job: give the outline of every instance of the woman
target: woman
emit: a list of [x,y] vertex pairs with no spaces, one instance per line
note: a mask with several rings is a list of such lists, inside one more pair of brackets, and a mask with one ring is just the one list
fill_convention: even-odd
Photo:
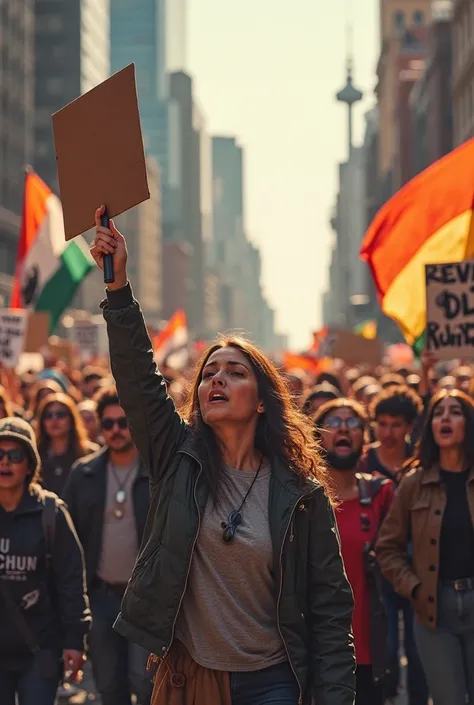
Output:
[[309,702],[312,693],[319,705],[352,705],[354,696],[354,657],[351,633],[352,595],[344,573],[332,510],[325,491],[326,477],[319,461],[310,423],[298,412],[284,383],[268,359],[248,342],[233,337],[216,343],[205,354],[199,366],[184,419],[176,411],[153,359],[153,352],[141,312],[127,282],[125,240],[117,230],[100,227],[101,208],[96,212],[96,236],[90,252],[101,268],[104,254],[114,254],[115,282],[109,286],[103,307],[108,329],[112,369],[135,443],[151,475],[151,505],[142,547],[115,626],[118,632],[149,649],[158,665],[152,705],[212,703],[230,705],[295,705]]
[[[434,705],[465,705],[467,694],[470,703],[474,702],[474,449],[474,402],[461,391],[444,389],[435,394],[429,406],[426,423],[417,452],[417,465],[402,480],[390,512],[382,527],[377,546],[377,556],[382,570],[399,594],[411,600],[415,614],[415,637]],[[413,560],[409,558],[408,545],[412,542]]]
[[72,466],[76,460],[96,451],[99,450],[99,446],[89,441],[84,424],[75,404],[68,395],[61,393],[53,393],[44,398],[39,407],[37,419],[37,441],[43,469],[43,483],[44,487],[62,497],[64,488]]

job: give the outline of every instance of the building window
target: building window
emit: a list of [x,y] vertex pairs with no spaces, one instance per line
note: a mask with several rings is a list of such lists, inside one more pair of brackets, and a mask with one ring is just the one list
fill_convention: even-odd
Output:
[[400,32],[401,30],[402,32],[405,27],[405,15],[403,11],[397,11],[394,17],[394,21],[395,29]]
[[413,22],[415,26],[420,26],[424,25],[424,13],[421,11],[415,11],[413,15]]

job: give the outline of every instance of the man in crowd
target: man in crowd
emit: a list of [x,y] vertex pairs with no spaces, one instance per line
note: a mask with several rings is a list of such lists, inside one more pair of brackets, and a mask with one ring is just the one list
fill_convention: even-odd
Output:
[[100,451],[77,462],[71,474],[65,495],[75,525],[84,549],[89,592],[93,617],[93,625],[90,636],[90,653],[95,681],[104,705],[131,705],[131,694],[137,695],[139,705],[147,705],[150,697],[151,685],[146,669],[148,653],[140,647],[124,639],[113,630],[113,624],[120,609],[121,600],[132,571],[142,537],[149,504],[149,481],[148,474],[131,439],[125,415],[114,388],[101,390],[95,399],[104,445]]

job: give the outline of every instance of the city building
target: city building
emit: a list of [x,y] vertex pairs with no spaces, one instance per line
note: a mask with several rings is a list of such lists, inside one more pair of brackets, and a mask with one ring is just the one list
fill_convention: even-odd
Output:
[[453,100],[454,144],[458,145],[474,136],[474,6],[472,0],[454,0],[453,27]]
[[35,132],[33,165],[38,174],[57,192],[58,186],[55,153],[51,119],[52,114],[108,77],[110,73],[109,52],[109,0],[71,0],[53,3],[48,0],[35,0],[35,86],[34,90],[35,112]]
[[191,287],[188,292],[189,296],[186,308],[190,329],[200,336],[204,328],[205,251],[203,237],[203,231],[201,193],[201,133],[205,128],[204,117],[195,104],[193,97],[193,83],[191,77],[182,71],[170,74],[169,81],[170,96],[179,110],[179,137],[182,148],[180,154],[180,170],[182,175],[179,205],[175,212],[175,228],[173,234],[167,233],[166,239],[182,240],[189,242],[193,249],[193,256],[191,264]]
[[424,27],[430,23],[432,0],[380,0],[380,26],[381,50],[377,68],[377,86],[376,91],[378,102],[380,121],[379,152],[379,172],[382,186],[382,190],[389,195],[392,188],[390,172],[393,166],[394,157],[398,146],[396,133],[399,95],[399,73],[401,69],[398,59],[404,45],[404,39],[407,30],[417,30]]
[[0,2],[0,42],[1,50],[0,79],[0,273],[0,299],[3,305],[8,302],[12,283],[11,276],[14,272],[22,206],[24,167],[33,159],[34,134],[34,0],[24,0],[24,2]]
[[426,64],[425,60],[428,28],[423,26],[412,30],[407,29],[400,38],[398,46],[398,52],[395,63],[397,70],[394,86],[395,90],[393,129],[394,145],[391,164],[392,178],[392,186],[395,192],[413,177],[415,173],[413,155],[415,147],[413,136],[413,123],[410,102],[410,95],[414,86],[424,74]]
[[414,172],[418,173],[429,165],[448,153],[453,147],[453,109],[451,92],[452,88],[452,3],[444,0],[433,7],[432,23],[429,29],[426,58],[426,67],[419,81],[414,85],[410,97],[410,106],[412,118]]
[[138,11],[136,0],[110,0],[110,63],[112,73],[133,62],[136,67],[137,88],[143,137],[146,154],[154,158],[158,162],[161,174],[163,230],[165,234],[171,228],[176,216],[177,201],[179,197],[181,184],[180,162],[179,123],[180,118],[178,107],[169,98],[169,86],[166,62],[169,25],[167,14],[170,5],[164,0],[141,0]]
[[188,0],[166,0],[165,10],[166,16],[166,36],[168,40],[166,43],[165,56],[166,68],[168,72],[186,71],[187,65],[187,33],[188,28],[187,24],[187,8]]
[[165,320],[169,319],[176,311],[181,310],[187,311],[189,298],[189,294],[192,289],[192,277],[191,273],[193,254],[193,247],[186,241],[163,241],[163,308],[162,315]]

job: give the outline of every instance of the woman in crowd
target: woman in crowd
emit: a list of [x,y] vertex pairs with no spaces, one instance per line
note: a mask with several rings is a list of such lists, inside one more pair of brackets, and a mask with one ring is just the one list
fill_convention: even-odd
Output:
[[[382,527],[377,545],[377,555],[382,571],[400,595],[411,600],[415,614],[415,637],[434,705],[465,705],[467,695],[470,703],[474,702],[474,454],[472,442],[474,435],[474,402],[461,391],[444,389],[435,394],[429,406],[426,423],[417,452],[417,465],[402,480],[390,512]],[[408,548],[411,541],[414,555],[411,561]]]
[[78,459],[98,450],[100,446],[88,440],[87,433],[80,415],[75,404],[68,395],[61,393],[53,393],[44,398],[39,407],[37,415],[37,435],[38,447],[42,463],[44,487],[62,497],[64,488],[72,466]]
[[333,514],[328,497],[326,475],[317,452],[312,426],[296,407],[283,380],[269,360],[251,344],[236,337],[219,341],[205,353],[194,379],[189,404],[183,419],[177,412],[156,365],[144,320],[127,280],[125,239],[115,228],[100,227],[100,208],[96,214],[96,236],[90,253],[102,268],[104,254],[114,254],[115,282],[109,286],[103,307],[108,329],[112,368],[122,405],[127,414],[133,439],[151,474],[151,508],[142,548],[124,598],[115,629],[154,653],[157,664],[153,704],[261,705],[276,702],[285,705],[309,703],[312,694],[319,705],[352,705],[354,697],[354,658],[351,632],[352,596],[343,568]]

